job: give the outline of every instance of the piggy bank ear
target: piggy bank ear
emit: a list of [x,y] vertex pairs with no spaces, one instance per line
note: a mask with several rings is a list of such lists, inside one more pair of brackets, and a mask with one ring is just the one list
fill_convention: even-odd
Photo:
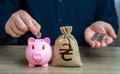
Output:
[[44,41],[48,43],[49,45],[50,43],[50,38],[46,37],[45,39],[44,37]]
[[28,40],[28,45],[34,44],[35,40],[33,37],[30,37]]

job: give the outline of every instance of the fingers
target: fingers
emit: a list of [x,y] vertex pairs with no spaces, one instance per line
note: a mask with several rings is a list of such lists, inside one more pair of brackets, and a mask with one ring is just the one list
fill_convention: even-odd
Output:
[[108,25],[108,28],[107,26],[106,30],[109,36],[113,38],[114,39],[117,37],[114,30],[111,26],[112,25]]
[[106,42],[102,42],[94,41],[95,42],[91,42],[93,43],[89,45],[93,48],[99,48],[106,47],[107,46]]
[[9,34],[13,37],[19,37],[25,33],[30,30],[35,36],[38,32],[39,30],[40,32],[40,25],[26,12],[22,10],[20,10],[18,11],[13,14],[12,15],[7,22],[5,26],[5,30],[7,34]]
[[[88,41],[91,47],[94,48],[100,48],[105,47],[112,43],[113,41],[113,39],[111,38],[112,37],[106,36],[102,42],[96,41],[97,40],[93,41],[89,42],[91,41]],[[92,44],[90,43],[92,42]]]
[[12,32],[13,33],[11,33],[13,37],[19,37],[25,33],[25,32],[22,31],[17,28],[15,24],[11,24],[10,29]]
[[[85,39],[89,45],[93,48],[98,48],[105,47],[111,43],[113,42],[112,38],[105,34],[94,33],[96,32],[93,31],[89,29],[91,28],[87,28],[85,31]],[[89,35],[88,33],[89,31]]]
[[107,29],[108,35],[112,37],[114,40],[117,36],[114,31],[112,27],[111,27]]
[[[14,34],[13,27],[12,29],[10,25],[6,25],[5,28],[5,29],[7,33],[8,34],[9,34],[13,37],[19,37],[19,35],[15,33]],[[13,21],[11,22],[6,22],[9,24],[13,25],[14,24]],[[16,30],[16,32],[17,32],[17,31]]]
[[[36,28],[38,30],[36,31],[39,32],[41,28],[42,27],[38,24],[40,23],[37,23],[33,18],[32,22]],[[37,33],[37,34],[38,34],[38,33]]]
[[23,21],[24,23],[33,34],[36,35],[38,31],[36,27],[36,25],[40,25],[32,22],[33,20],[33,18],[29,15],[27,14],[29,13],[24,12],[20,12],[20,17]]
[[110,44],[114,41],[113,40],[112,38],[108,36],[108,38],[107,36],[105,40],[106,44]]
[[[84,32],[86,42],[93,48],[98,48],[105,47],[112,43],[113,42],[113,38],[114,40],[117,36],[114,31],[111,25],[108,23],[102,21],[98,21],[94,23],[85,30],[85,34]],[[94,38],[94,34],[98,32],[100,35],[101,36],[96,37],[96,35]],[[107,35],[105,37],[103,36],[102,35],[103,34]]]

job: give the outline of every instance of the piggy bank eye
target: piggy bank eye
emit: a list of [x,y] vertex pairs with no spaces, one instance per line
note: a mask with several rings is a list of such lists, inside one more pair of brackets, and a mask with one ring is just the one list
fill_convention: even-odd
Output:
[[34,45],[32,45],[32,49],[34,49]]
[[45,49],[45,45],[43,45],[42,47],[43,51]]

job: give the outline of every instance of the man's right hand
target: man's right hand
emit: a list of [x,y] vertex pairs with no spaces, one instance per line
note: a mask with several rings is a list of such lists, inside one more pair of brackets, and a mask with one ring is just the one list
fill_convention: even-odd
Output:
[[17,37],[15,38],[19,37],[24,34],[28,31],[30,30],[35,36],[38,32],[39,32],[41,27],[40,26],[27,12],[23,10],[20,10],[12,14],[8,21],[7,22],[5,26],[5,30],[7,34],[11,35],[13,37]]

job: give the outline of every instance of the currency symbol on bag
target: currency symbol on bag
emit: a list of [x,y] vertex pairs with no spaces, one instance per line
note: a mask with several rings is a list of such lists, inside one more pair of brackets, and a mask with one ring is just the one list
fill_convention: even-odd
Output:
[[65,55],[70,55],[74,54],[69,52],[74,50],[72,49],[70,44],[65,43],[65,44],[62,45],[64,46],[68,46],[70,48],[66,49],[58,49],[61,51],[65,51],[58,54],[61,54],[63,60],[68,61],[72,60],[72,58],[65,58]]

